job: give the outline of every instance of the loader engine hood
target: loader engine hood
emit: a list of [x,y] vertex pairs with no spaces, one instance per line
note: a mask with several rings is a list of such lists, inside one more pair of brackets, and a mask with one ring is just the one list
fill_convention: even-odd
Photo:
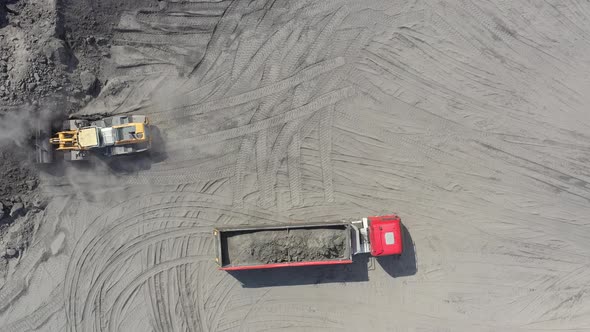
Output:
[[114,145],[130,144],[134,144],[148,141],[149,137],[148,132],[144,123],[130,123],[123,125],[117,126],[113,126],[112,128],[114,139]]
[[146,141],[148,140],[148,133],[143,123],[133,123],[120,126],[116,126],[103,128],[99,128],[100,146],[104,147],[127,144],[134,144]]

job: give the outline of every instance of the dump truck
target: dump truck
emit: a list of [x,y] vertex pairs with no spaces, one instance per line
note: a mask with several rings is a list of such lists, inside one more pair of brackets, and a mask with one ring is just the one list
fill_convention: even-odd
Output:
[[137,153],[148,151],[151,146],[150,126],[148,117],[144,115],[119,115],[117,116],[105,117],[93,120],[83,119],[69,119],[63,122],[62,129],[50,137],[45,131],[38,129],[36,136],[36,162],[41,163],[49,163],[54,161],[54,155],[59,152],[66,161],[74,161],[87,160],[91,153],[97,153],[107,157]]
[[278,268],[283,267],[341,264],[350,264],[354,255],[369,253],[373,256],[401,255],[403,250],[402,226],[400,218],[396,215],[386,215],[368,217],[353,221],[244,226],[214,228],[213,232],[216,246],[216,256],[215,260],[221,270],[244,270]]

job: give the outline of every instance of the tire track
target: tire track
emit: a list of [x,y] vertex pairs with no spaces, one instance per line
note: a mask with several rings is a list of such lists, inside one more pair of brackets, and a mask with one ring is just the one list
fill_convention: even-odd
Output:
[[171,14],[178,13],[185,13],[196,16],[221,16],[225,11],[232,1],[233,0],[223,0],[225,1],[207,2],[172,2],[168,1],[165,8],[166,12]]
[[266,176],[267,172],[267,167],[266,163],[268,159],[268,135],[267,130],[263,130],[258,133],[256,140],[256,152],[255,150],[256,157],[256,161],[257,181],[260,188],[258,189],[262,189],[262,184]]
[[28,250],[27,254],[19,264],[20,265],[19,269],[15,271],[6,282],[2,288],[0,288],[0,312],[3,312],[7,310],[9,306],[27,290],[33,272],[40,264],[48,258],[49,254],[48,248],[41,246],[37,246]]
[[[0,313],[8,310],[10,305],[14,302],[27,291],[31,277],[39,266],[49,258],[51,250],[45,242],[36,242],[27,249],[26,255],[19,262],[18,267],[13,274],[8,277],[0,289]],[[43,211],[44,217],[44,222],[40,227],[39,232],[44,231],[55,233],[56,226],[59,221],[64,219],[64,209],[72,202],[71,198],[64,198],[66,199],[55,200],[48,205],[47,210]],[[39,309],[39,314],[49,311],[47,310]],[[63,289],[63,284],[57,288]]]
[[[580,0],[575,0],[571,2],[570,3],[578,9],[578,13],[582,16],[583,16],[582,21],[583,19],[586,23],[590,17],[590,9],[586,8],[582,5]],[[584,3],[584,1],[581,2]]]
[[[464,62],[456,58],[450,56],[446,53],[436,48],[420,39],[415,38],[412,36],[405,36],[408,38],[408,42],[412,42],[412,47],[415,47],[425,54],[425,56],[431,59],[437,59],[444,67],[462,69],[463,67],[466,73],[462,73],[463,76],[481,84],[483,84],[489,89],[499,94],[514,94],[514,91],[506,87],[506,88],[486,77],[490,74],[483,69],[484,68],[477,67],[472,64]],[[524,86],[526,82],[516,77],[512,79],[520,81]]]
[[478,48],[472,41],[478,39],[471,39],[464,36],[461,32],[456,29],[450,24],[442,17],[438,14],[429,9],[427,13],[428,17],[427,21],[431,22],[434,26],[442,30],[446,31],[448,35],[453,36],[458,40],[463,41],[463,48],[464,51],[471,51],[471,54],[467,54],[467,56],[474,57],[478,56],[482,54],[482,49],[485,49],[485,44],[481,44]]
[[[185,324],[184,330],[193,331],[198,331],[198,317],[194,317],[195,313],[197,312],[193,304],[192,300],[194,293],[190,284],[190,274],[187,265],[182,265],[176,268],[176,276],[179,287],[177,296],[179,297]],[[188,254],[189,241],[190,237],[187,236],[182,242],[181,257],[186,257]]]
[[141,44],[152,45],[175,46],[193,47],[206,46],[210,35],[209,33],[181,34],[176,35],[164,34],[151,34],[143,32],[126,32],[124,33],[119,33],[113,37],[113,43],[116,44],[120,43],[126,45]]
[[142,66],[159,65],[169,65],[176,66],[177,63],[182,63],[183,59],[182,55],[173,54],[168,52],[159,52],[154,48],[149,48],[137,46],[112,46],[112,53],[118,54],[116,63],[118,68],[126,68]]
[[327,16],[334,13],[338,8],[338,6],[342,6],[342,2],[337,0],[328,0],[319,2],[315,1],[289,1],[289,5],[291,6],[288,10],[289,14],[294,16],[303,18],[310,17]]
[[[469,16],[477,20],[478,24],[486,28],[495,38],[500,40],[517,55],[527,60],[534,59],[553,67],[557,72],[561,72],[564,70],[557,67],[555,64],[540,56],[539,53],[545,54],[555,61],[567,67],[571,67],[568,63],[563,61],[548,53],[540,47],[537,47],[526,42],[518,38],[518,34],[509,30],[499,18],[492,19],[476,5],[471,0],[461,0],[462,5],[461,9],[467,12]],[[537,52],[530,52],[530,49],[533,49]]]
[[[550,3],[549,1],[545,1],[543,5],[541,5],[541,13],[546,14],[546,16],[553,18],[568,29],[585,42],[586,45],[588,45],[590,41],[588,37],[587,29],[580,26],[554,4]],[[575,10],[573,10],[569,7],[563,6],[564,9],[569,12],[575,16]],[[558,15],[552,15],[551,11]],[[584,23],[588,23],[583,20],[582,21]]]
[[169,185],[189,183],[193,183],[201,181],[221,179],[233,176],[235,171],[234,166],[226,166],[228,167],[223,167],[216,170],[206,171],[197,171],[189,173],[185,175],[181,174],[159,175],[152,176],[140,173],[139,175],[126,178],[125,181],[117,182],[119,184],[130,184],[137,185],[141,184],[146,185]]
[[254,75],[260,70],[264,63],[278,47],[286,41],[295,26],[296,21],[292,20],[284,25],[273,34],[254,55],[246,66],[243,71],[239,72],[236,80],[227,90],[226,95],[230,93],[239,93],[247,89],[252,80]]
[[[376,138],[380,141],[395,146],[399,146],[400,143],[404,143],[410,146],[412,146],[423,152],[426,157],[436,162],[440,162],[440,160],[445,160],[445,152],[437,148],[426,145],[406,135],[400,134],[383,129],[381,125],[367,120],[355,114],[351,114],[347,112],[336,110],[335,115],[337,120],[344,120],[355,129],[357,133],[361,133],[368,137]],[[472,161],[469,161],[456,155],[451,155],[450,157],[455,160],[459,160],[463,161],[463,166],[467,168],[467,170],[473,174],[477,174],[477,168]],[[417,152],[407,148],[409,155],[415,155]]]
[[185,86],[185,88],[179,90],[179,93],[172,98],[166,100],[173,100],[177,98],[182,98],[188,102],[197,102],[199,103],[206,99],[211,98],[216,91],[225,83],[230,77],[228,73],[224,73],[202,85],[201,85],[194,89],[190,89],[190,87]]
[[[91,298],[86,294],[82,308],[83,309],[80,314],[82,315],[81,322],[83,324],[94,324],[96,331],[104,331],[105,325],[102,319],[105,313],[103,309],[103,303],[110,289],[104,290],[104,284],[101,284],[97,294]],[[157,297],[155,285],[156,284],[148,282],[148,287],[149,291],[146,298],[148,298],[151,305],[148,311],[152,319],[151,324],[154,328],[162,331],[165,329],[165,325],[161,319],[161,315],[158,310],[159,302],[153,297]],[[157,249],[152,244],[147,247],[146,255],[141,255],[142,266],[149,266],[152,260],[156,259]],[[110,256],[103,261],[96,260],[95,267],[93,272],[100,278],[105,274],[101,275],[104,269],[99,272],[95,272],[100,268],[109,263]],[[89,320],[90,314],[86,311],[90,306],[89,301],[94,305],[91,307],[95,316],[93,320]],[[94,287],[94,274],[90,281],[90,288]],[[119,266],[117,272],[125,267]],[[113,272],[111,272],[106,277],[110,277]],[[135,255],[139,254],[135,251]],[[121,282],[120,279],[116,282]]]
[[[274,204],[275,200],[274,186],[276,182],[276,175],[280,165],[281,157],[287,153],[288,145],[292,137],[301,127],[303,125],[301,121],[297,121],[295,122],[287,122],[286,124],[280,132],[273,146],[270,157],[269,157],[266,168],[266,175],[262,184],[262,200],[261,202],[263,206],[268,208]],[[332,105],[339,101],[338,100],[330,104]],[[294,104],[298,102],[295,99]]]
[[334,106],[328,108],[328,110],[321,113],[319,128],[319,144],[320,160],[322,171],[324,194],[325,200],[330,203],[334,201],[333,174],[331,157],[332,147],[332,137]]
[[[281,131],[275,143],[266,168],[267,172],[263,186],[263,206],[267,207],[271,206],[275,199],[273,187],[276,180],[276,173],[280,164],[280,156],[286,151],[288,155],[288,145],[292,135],[299,131],[301,124],[288,123]],[[348,9],[344,8],[334,14],[330,20],[311,45],[313,51],[309,53],[304,62],[305,63],[316,61],[319,52],[324,50],[327,38],[333,35],[336,28],[349,13]],[[307,99],[333,87],[338,86],[345,76],[339,73],[333,72],[327,77],[322,79],[318,85],[320,87],[315,94],[310,94],[311,89],[305,88],[301,85],[297,86],[293,105],[303,104]],[[326,195],[326,199],[333,200],[333,187],[331,183],[331,165],[327,165],[324,157],[322,165],[327,168],[323,170],[324,178],[327,182]],[[293,57],[294,61],[289,64],[288,67],[297,63],[299,57]],[[365,32],[365,40],[363,40],[363,44],[368,41],[369,35]],[[339,78],[336,79],[332,76],[340,74]],[[290,174],[297,174],[297,172],[290,171]],[[292,162],[290,170],[294,167]],[[294,185],[298,186],[296,179]],[[324,149],[323,153],[328,153]]]
[[248,64],[248,59],[251,59],[263,43],[261,38],[255,38],[256,34],[254,30],[247,30],[240,35],[241,38],[238,43],[237,49],[235,53],[230,79],[233,83],[237,80],[239,73],[241,73],[246,65]]
[[[72,305],[77,300],[77,284],[85,262],[88,261],[88,257],[93,257],[93,250],[99,251],[99,244],[102,239],[115,239],[118,237],[110,234],[119,234],[118,231],[128,228],[139,222],[130,217],[110,229],[112,230],[102,233],[111,236],[107,238],[101,237],[93,237],[89,241],[84,241],[85,236],[93,236],[96,232],[91,233],[94,223],[88,228],[84,232],[76,244],[68,268],[64,285],[68,295],[66,298],[66,316],[70,325],[75,329],[79,323],[76,317],[76,312]],[[165,209],[173,207],[176,203],[169,203],[162,206]],[[160,210],[157,208],[148,209],[151,213]],[[102,220],[107,217],[104,215],[94,220]],[[107,213],[116,213],[117,209],[112,209]],[[78,255],[79,248],[83,248],[81,253]],[[85,247],[81,244],[86,242],[88,243]],[[140,208],[134,211],[141,211],[141,204]]]
[[476,142],[488,150],[490,156],[497,157],[509,164],[516,166],[518,168],[522,168],[544,176],[544,179],[533,178],[560,190],[583,199],[590,202],[590,183],[571,175],[562,172],[525,157],[527,155],[525,151],[521,153],[514,153],[503,147],[497,147],[492,140],[485,142]]
[[260,31],[266,34],[267,32],[272,31],[274,26],[275,26],[276,16],[268,14],[274,12],[272,11],[280,10],[290,5],[281,0],[272,0],[270,1],[264,1],[263,0],[264,4],[261,10],[263,13],[259,19],[257,20],[256,24],[253,25],[257,31]]
[[355,28],[366,28],[372,25],[379,25],[381,29],[385,29],[394,27],[398,28],[415,28],[418,23],[427,21],[427,10],[423,9],[404,11],[390,15],[381,10],[375,9],[365,9],[360,11],[351,13],[349,18],[346,23],[347,26],[352,26]]
[[224,275],[221,282],[228,281],[225,283],[231,285],[217,285],[216,289],[222,289],[223,291],[219,298],[221,298],[221,302],[214,306],[214,311],[211,318],[210,323],[208,330],[211,331],[217,331],[218,329],[219,323],[226,308],[231,299],[229,295],[234,288],[238,284],[233,280]]
[[[265,14],[263,9],[244,14],[240,22],[240,26],[247,27],[240,31],[236,38],[230,42],[229,49],[234,50],[231,61],[232,65],[230,76],[232,78],[228,81],[223,90],[219,91],[219,95],[215,97],[222,96],[227,92],[227,88],[232,84],[233,84],[238,77],[239,72],[241,72],[248,62],[265,41],[264,38],[260,38],[256,29],[251,27],[255,26],[260,19]],[[224,70],[223,67],[217,66],[212,67],[219,70]]]
[[233,138],[239,137],[282,124],[287,123],[296,119],[310,115],[322,108],[336,103],[347,98],[352,97],[355,93],[352,88],[347,87],[324,94],[305,105],[255,123],[213,133],[177,141],[178,144],[189,144],[189,141],[194,145],[210,144],[227,140]]
[[[471,139],[482,139],[482,142],[484,142],[498,146],[502,146],[501,142],[494,138],[495,135],[492,135],[474,131],[471,134]],[[583,197],[586,197],[584,191],[578,191],[579,188],[571,187],[565,180],[566,188],[565,186],[567,192]],[[555,179],[559,178],[563,178],[563,175],[559,176],[551,176],[544,173],[547,173],[539,170],[539,174],[544,174],[549,178],[553,178]],[[553,180],[549,180],[551,183],[561,190],[564,189],[564,185],[556,184]],[[451,127],[457,127],[456,123],[446,120],[446,123]],[[493,147],[499,151],[506,150],[506,148],[501,148]],[[469,140],[466,138],[465,143],[469,144]],[[461,128],[456,129],[463,131],[465,130]],[[546,180],[536,179],[540,181],[544,181]]]
[[[286,76],[290,74],[294,71],[306,49],[307,43],[302,38],[302,27],[298,27],[290,36],[284,51],[275,53],[283,60],[280,67],[275,64],[280,62],[276,59],[272,59],[270,65],[267,66],[268,70],[268,74],[262,76],[272,82],[281,76]],[[258,132],[256,143],[257,178],[261,192],[261,204],[268,205],[272,195],[272,189],[268,182],[268,177],[272,175],[268,174],[269,165],[266,165],[267,161],[268,145],[268,135],[265,129]],[[254,115],[256,120],[266,118],[270,113],[278,101],[282,99],[287,91],[284,91],[279,94],[274,94],[268,99],[263,100],[258,112]],[[303,100],[299,101],[297,97],[301,95],[301,88],[310,81],[306,81],[296,86],[296,90],[295,97],[292,103],[296,108],[304,104]],[[294,44],[294,47],[289,45],[295,41],[300,41]],[[288,53],[290,55],[285,60]]]
[[327,43],[328,38],[332,36],[335,30],[350,13],[347,7],[343,6],[335,12],[330,20],[326,25],[312,44],[308,52],[308,55],[303,63],[310,64],[316,62],[319,57],[320,53],[323,49]]
[[251,157],[254,151],[253,142],[247,139],[244,139],[241,144],[237,159],[235,171],[233,178],[234,182],[232,187],[234,188],[233,195],[233,204],[237,207],[243,207],[244,194],[243,183],[243,179],[248,158]]
[[381,51],[375,52],[372,50],[367,50],[368,54],[367,59],[381,69],[395,77],[400,79],[410,85],[415,86],[416,90],[422,93],[426,93],[429,95],[439,97],[445,100],[457,100],[471,106],[483,114],[493,112],[499,116],[506,116],[515,121],[522,121],[509,112],[511,111],[503,107],[491,105],[474,99],[463,93],[459,93],[440,84],[422,78],[418,75],[403,68],[403,66],[394,61]]
[[[590,200],[590,185],[585,185],[582,187],[576,187],[571,183],[580,183],[581,180],[551,168],[545,166],[541,167],[539,163],[522,157],[515,159],[515,155],[526,156],[525,150],[517,153],[503,146],[501,142],[489,137],[483,139],[477,135],[470,138],[465,138],[466,144],[470,144],[469,140],[480,145],[485,149],[490,157],[489,162],[493,160],[506,160],[507,163],[514,166],[511,170],[514,174],[518,174],[528,176],[535,180],[586,200]],[[419,142],[404,135],[395,134],[394,132],[388,132],[381,128],[377,123],[369,126],[379,139],[385,142],[393,141],[404,142],[413,146],[417,146],[425,153],[428,158],[437,157],[432,160],[444,160],[443,152],[438,149]],[[363,123],[368,124],[366,121],[355,115],[342,113],[338,112],[340,118],[345,119],[358,126]],[[467,168],[469,172],[476,173],[477,166],[473,162],[453,154],[452,158],[463,161],[463,167]],[[522,169],[526,169],[545,177],[542,179],[522,173]],[[494,170],[486,165],[486,168],[492,171]]]
[[[144,297],[149,300],[149,307],[147,310],[152,320],[151,326],[157,332],[163,331],[163,325],[159,317],[158,307],[156,300],[154,299],[155,291],[155,287],[150,278],[146,283],[147,285],[144,289]],[[149,266],[149,260],[153,255],[152,250],[152,246],[148,246],[147,251],[142,257],[142,266],[147,267]],[[95,322],[99,322],[101,321],[100,317],[95,317]],[[102,325],[99,331],[102,331],[104,327]],[[86,312],[86,307],[85,305],[83,312]],[[101,314],[102,317],[102,311],[98,310]],[[90,295],[92,292],[91,288]],[[104,276],[104,269],[103,274]],[[84,320],[84,318],[81,319]]]
[[206,79],[207,75],[215,61],[220,55],[223,44],[227,42],[227,41],[235,30],[242,16],[243,15],[239,13],[248,12],[247,7],[248,4],[244,1],[237,1],[233,0],[226,9],[221,17],[214,30],[205,52],[205,55],[201,61],[195,65],[189,76],[191,80],[187,80],[188,84],[192,79],[194,85],[199,85],[206,82],[199,79],[201,77]]
[[303,202],[302,199],[302,194],[301,163],[301,155],[300,151],[301,147],[301,132],[298,132],[293,135],[291,142],[288,147],[288,153],[287,157],[288,169],[289,185],[292,205],[295,207],[301,206]]
[[296,72],[297,68],[301,67],[303,63],[303,57],[307,51],[313,39],[312,40],[313,35],[311,30],[308,28],[304,30],[303,29],[296,43],[290,50],[287,57],[286,57],[281,65],[281,75],[284,77],[291,75]]
[[128,300],[137,289],[145,283],[147,279],[162,272],[184,264],[193,264],[202,261],[210,260],[210,257],[196,255],[194,256],[189,256],[164,262],[144,272],[133,280],[119,295],[115,301],[111,310],[108,321],[108,331],[114,332],[119,330],[120,318],[119,316],[126,305]]
[[114,30],[120,32],[144,32],[158,34],[166,33],[167,34],[181,34],[205,32],[211,33],[221,17],[219,14],[205,15],[195,15],[188,12],[173,13],[169,12],[145,10],[140,10],[135,12],[126,12],[122,13],[119,23]]
[[[238,156],[235,168],[243,171],[246,165],[246,159],[253,152],[252,147],[255,143],[256,167],[258,182],[260,184],[265,175],[265,165],[267,148],[266,131],[261,130],[256,137],[252,134],[246,136],[243,141]],[[280,97],[277,93],[262,101],[262,102],[251,118],[250,123],[260,121],[267,117],[272,108]],[[272,57],[271,63],[265,67],[262,84],[264,85],[273,82],[278,78],[279,70],[278,66],[280,53],[275,51]],[[237,199],[233,202],[238,206],[242,206],[244,197],[243,184],[243,174],[239,172],[239,177],[236,176],[235,194]],[[245,148],[249,149],[245,151],[241,149]]]
[[[221,167],[215,170],[202,170],[184,169],[186,175],[180,174],[171,170],[151,172],[141,172],[136,175],[130,175],[123,177],[114,175],[110,173],[104,175],[103,184],[113,187],[139,186],[140,185],[151,186],[158,185],[156,186],[176,185],[188,183],[197,183],[201,181],[208,181],[229,178],[235,175],[235,166],[231,165],[225,167]],[[81,179],[76,179],[76,190],[87,185],[95,183],[92,179],[85,180]],[[48,186],[55,186],[59,187],[71,184],[71,181],[68,179],[63,181],[50,183]],[[63,188],[60,188],[61,194],[65,194]]]
[[[306,39],[307,33],[303,33],[308,29],[306,25],[300,24],[295,26],[295,27],[289,36],[283,47],[279,50],[280,54],[280,63],[276,64],[282,76],[280,77],[287,77],[291,72],[287,71],[283,72],[283,69],[288,66],[290,66],[290,61],[294,61],[291,59],[298,59],[297,52],[296,50],[301,46],[307,44]],[[309,22],[305,21],[304,24]]]
[[53,290],[46,301],[40,304],[38,308],[30,314],[20,319],[2,326],[2,331],[7,332],[22,332],[35,331],[42,327],[54,314],[63,309],[63,285],[60,285]]
[[[196,302],[198,317],[199,326],[201,331],[207,331],[206,320],[205,308],[205,304],[204,293],[205,295],[204,287],[204,283],[197,283],[196,288],[197,289],[196,294]],[[201,262],[196,264],[196,280],[210,280],[202,273],[203,269],[201,269]]]
[[[331,160],[332,142],[332,130],[334,109],[335,105],[326,108],[321,114],[319,122],[319,141],[320,163],[322,171],[322,176],[324,192],[324,199],[328,202],[334,202],[333,173]],[[320,87],[314,96],[327,90],[334,89],[351,76],[352,66],[344,66],[337,71],[332,72],[326,79],[319,84]],[[359,33],[357,37],[347,46],[344,55],[348,57],[358,56],[365,45],[369,42],[371,35],[367,29],[363,29]]]
[[[313,129],[318,126],[319,119],[320,118],[316,116],[311,118],[310,120],[303,124],[302,128],[299,131],[292,135],[292,143],[296,136],[298,141],[294,144],[299,145],[298,151],[292,151],[291,153],[297,156],[294,161],[299,164],[299,165],[294,175],[293,184],[294,188],[296,188],[295,195],[297,195],[297,192],[302,193],[303,191],[302,185],[301,166],[301,144],[304,139],[309,136]],[[304,204],[302,196],[299,200],[300,206]],[[291,165],[287,159],[288,166]],[[295,168],[294,164],[291,168]],[[291,184],[291,178],[290,181]]]
[[162,12],[151,12],[141,11],[136,14],[136,19],[139,23],[139,24],[157,31],[174,32],[179,32],[183,33],[190,32],[212,32],[219,21],[219,16],[190,16],[186,15],[182,16],[178,15],[172,15]]
[[[76,243],[68,269],[64,286],[69,295],[66,299],[66,305],[68,321],[70,326],[75,330],[78,323],[73,305],[76,301],[77,297],[76,293],[77,285],[77,281],[81,272],[80,268],[83,266],[85,261],[91,261],[92,251],[99,251],[101,247],[107,244],[99,244],[101,240],[117,238],[114,234],[120,234],[122,230],[126,229],[138,222],[132,217],[127,219],[119,220],[111,230],[98,232],[103,236],[99,237],[93,237],[91,241],[86,245],[81,244],[86,243],[85,236],[97,233],[92,230],[92,226],[86,229],[85,233]],[[206,203],[200,202],[195,205],[184,202],[181,205],[177,198],[174,202],[157,205],[151,205],[147,210],[140,206],[135,211],[142,211],[145,216],[157,211],[164,212],[168,209],[182,207],[183,209],[192,208],[207,209],[217,204],[213,203]],[[228,206],[217,205],[216,209],[220,209],[229,215],[244,215],[244,212],[236,211]],[[248,214],[245,216],[251,216],[255,215],[259,218],[267,220],[276,220],[276,217],[271,215],[265,216],[259,212],[253,212],[255,211],[247,208]],[[113,208],[106,214],[97,219],[97,221],[105,219],[109,213],[116,215],[120,212]],[[96,225],[96,221],[92,224]],[[83,252],[79,253],[80,249]],[[134,211],[128,211],[133,213]]]
[[[173,331],[181,331],[183,327],[187,327],[187,324],[184,312],[182,301],[179,295],[181,286],[178,282],[177,275],[178,269],[178,268],[171,269],[163,273],[165,276],[165,284],[169,286],[166,288],[167,298],[167,306]],[[171,249],[168,258],[183,257],[182,250],[186,237],[183,237],[177,240],[166,240],[167,247]]]
[[[171,321],[167,311],[167,305],[165,293],[166,288],[162,281],[163,273],[155,274],[145,282],[148,283],[152,283],[152,288],[154,292],[156,307],[156,314],[163,327],[163,331],[172,331]],[[151,263],[148,259],[147,269],[157,266],[162,262],[162,250],[163,244],[161,240],[151,245],[153,254],[151,257]]]
[[[142,261],[146,262],[145,267],[149,269],[161,264],[162,260],[161,256],[162,250],[163,242],[169,239],[181,238],[185,236],[203,235],[211,232],[209,227],[182,226],[171,229],[162,229],[149,232],[130,240],[111,254],[105,263],[100,265],[101,271],[91,283],[82,308],[82,312],[81,321],[87,324],[87,318],[91,316],[91,312],[95,313],[95,322],[100,322],[103,315],[103,310],[96,310],[90,303],[101,303],[107,284],[109,278],[121,269],[122,265],[139,254],[145,251]],[[162,276],[158,274],[150,278],[146,281],[147,287],[150,290],[148,294],[152,304],[151,308],[156,322],[156,328],[169,332],[172,322],[169,312],[166,308],[165,291],[166,287],[162,288]],[[99,325],[104,327],[104,323]]]
[[[309,67],[286,79],[280,81],[276,83],[223,99],[208,101],[198,105],[190,105],[185,107],[173,116],[178,117],[186,117],[206,112],[210,112],[221,109],[232,107],[265,97],[281,91],[289,89],[305,81],[308,81],[317,76],[335,69],[345,64],[345,60],[338,56],[337,58],[323,61],[315,65]],[[166,118],[171,114],[156,114],[151,116],[159,122],[165,122]]]
[[176,173],[180,172],[187,173],[192,173],[204,168],[212,168],[216,165],[229,165],[234,163],[236,158],[235,155],[228,153],[215,158],[208,158],[206,159],[201,156],[196,156],[193,154],[175,154],[171,156],[166,150],[171,160],[170,162],[154,164],[150,169],[149,173],[154,175],[158,174],[165,175],[169,173]]
[[[271,168],[270,160],[273,156],[271,147],[272,147],[271,139],[268,137],[273,137],[275,133],[271,132],[276,128],[271,127],[264,130],[259,136],[260,141],[257,141],[257,154],[259,151],[260,157],[257,156],[257,162],[258,180],[259,197],[258,204],[264,207],[270,206],[268,200],[272,195],[273,191],[269,183],[272,171]],[[288,126],[288,124],[284,124],[283,126]]]
[[267,208],[276,203],[275,191],[274,188],[277,181],[277,176],[278,169],[281,163],[282,156],[287,154],[288,145],[295,134],[300,131],[303,126],[307,123],[316,123],[322,113],[320,108],[317,113],[313,115],[309,121],[301,120],[287,123],[279,133],[271,151],[271,155],[268,159],[267,166],[267,173],[262,184],[263,184],[263,196],[262,201],[263,207]]

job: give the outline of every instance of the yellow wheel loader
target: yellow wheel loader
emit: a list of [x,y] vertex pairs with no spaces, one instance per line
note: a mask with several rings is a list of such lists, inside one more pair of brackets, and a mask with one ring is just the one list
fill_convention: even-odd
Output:
[[62,153],[65,160],[72,161],[88,160],[90,153],[98,153],[108,157],[120,155],[126,155],[148,151],[151,147],[150,123],[147,117],[143,115],[120,115],[93,120],[83,119],[71,119],[63,122],[62,131],[57,132],[53,137],[49,138],[38,129],[36,142],[37,148],[36,160],[40,163],[49,163],[53,161],[54,153]]

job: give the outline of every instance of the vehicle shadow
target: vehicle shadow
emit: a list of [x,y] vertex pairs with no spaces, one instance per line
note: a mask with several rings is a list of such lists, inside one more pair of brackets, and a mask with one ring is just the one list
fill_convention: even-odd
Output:
[[146,151],[129,155],[111,156],[112,157],[104,156],[95,156],[101,160],[102,164],[106,165],[113,174],[121,175],[128,174],[132,174],[141,171],[145,171],[151,169],[152,163],[153,163],[149,152]]
[[272,269],[250,270],[228,271],[228,273],[238,280],[244,288],[252,288],[282,286],[288,286],[331,283],[341,283],[369,281],[369,271],[375,268],[374,264],[375,260],[383,269],[387,273],[394,278],[414,275],[417,271],[414,244],[408,229],[402,224],[404,247],[403,254],[398,256],[387,256],[375,258],[368,255],[361,255],[355,256],[353,264],[316,266],[289,267]]
[[410,233],[404,224],[402,224],[403,252],[401,255],[395,256],[387,256],[377,257],[377,262],[383,269],[386,272],[393,277],[399,277],[415,275],[417,272],[416,256],[414,243]]
[[362,256],[360,257],[355,257],[355,261],[351,264],[334,265],[314,266],[289,267],[269,269],[229,271],[228,272],[241,283],[243,288],[256,288],[263,287],[303,285],[333,283],[342,283],[368,281],[368,256]]
[[168,156],[166,150],[166,140],[164,134],[157,126],[151,126],[152,145],[150,155],[153,163],[157,163],[161,162],[167,159]]

